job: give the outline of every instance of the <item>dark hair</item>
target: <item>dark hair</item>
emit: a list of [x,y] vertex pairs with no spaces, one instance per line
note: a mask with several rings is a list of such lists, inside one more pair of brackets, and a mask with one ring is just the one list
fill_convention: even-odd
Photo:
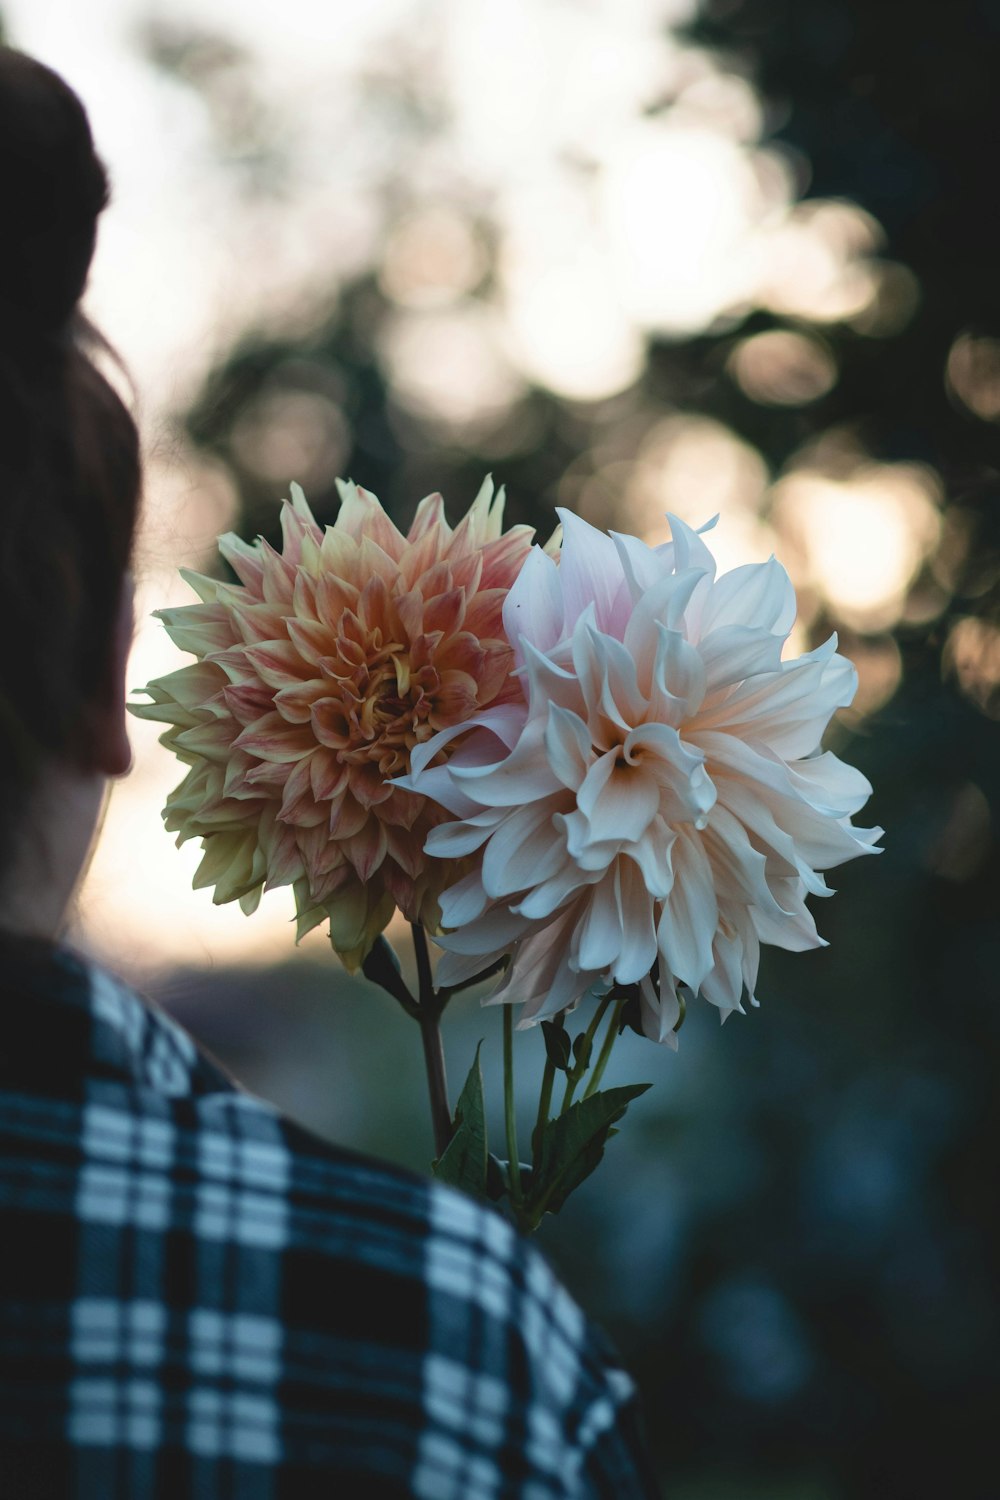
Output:
[[7,858],[23,800],[48,757],[85,757],[86,710],[106,673],[135,528],[141,479],[139,440],[134,420],[92,357],[103,342],[78,311],[93,254],[98,218],[108,199],[107,175],[95,152],[87,115],[79,99],[57,74],[21,53],[0,45],[0,437],[0,871]]

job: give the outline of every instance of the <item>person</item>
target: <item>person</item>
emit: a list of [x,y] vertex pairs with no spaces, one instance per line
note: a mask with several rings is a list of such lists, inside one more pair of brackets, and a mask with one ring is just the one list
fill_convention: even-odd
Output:
[[0,659],[0,1257],[0,1491],[7,1500],[136,1497],[422,1497],[426,1500],[545,1500],[652,1495],[631,1384],[539,1254],[496,1213],[441,1185],[327,1145],[238,1088],[177,1025],[59,940],[109,781],[129,768],[123,676],[132,623],[129,565],[141,485],[139,436],[127,408],[98,367],[99,339],[78,310],[108,189],[82,104],[56,73],[6,47],[0,53],[0,591],[5,637]]

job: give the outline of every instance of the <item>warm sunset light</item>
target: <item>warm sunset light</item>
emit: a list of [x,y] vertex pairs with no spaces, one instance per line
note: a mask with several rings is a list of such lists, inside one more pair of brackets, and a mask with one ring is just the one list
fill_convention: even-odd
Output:
[[[426,1500],[613,1495],[619,1500],[984,1500],[995,1463],[1000,891],[1000,216],[993,210],[1000,117],[1000,0],[905,6],[839,0],[0,0],[0,803],[0,1162],[0,1491],[113,1500],[402,1493]],[[131,584],[136,604],[124,722],[105,669],[125,654]]]
[[[138,684],[183,663],[149,611],[190,597],[175,575],[177,564],[205,565],[236,504],[228,478],[188,452],[169,425],[218,352],[250,321],[295,328],[302,300],[369,266],[397,310],[379,333],[377,355],[398,409],[464,440],[502,424],[532,383],[578,402],[601,400],[628,389],[641,375],[650,336],[685,337],[758,305],[822,322],[856,315],[877,297],[878,224],[848,202],[797,204],[787,161],[762,141],[764,115],[752,86],[668,30],[691,13],[687,3],[543,11],[523,0],[503,10],[451,2],[429,13],[411,0],[338,6],[334,49],[329,8],[296,0],[277,11],[262,3],[172,7],[168,23],[150,25],[136,0],[105,0],[99,8],[18,0],[7,8],[18,39],[66,70],[87,97],[116,184],[93,279],[90,305],[136,376],[151,458],[131,682]],[[934,507],[917,481],[887,471],[845,484],[799,473],[778,484],[770,523],[760,518],[770,478],[760,453],[719,421],[667,414],[566,498],[601,525],[632,525],[651,542],[664,538],[668,508],[697,525],[719,512],[719,565],[763,560],[790,538],[792,575],[864,625],[895,619],[906,587],[936,536]],[[147,963],[213,958],[247,962],[288,948],[290,908],[279,892],[251,922],[189,888],[197,851],[176,852],[158,816],[175,773],[151,726],[134,724],[135,770],[115,792],[80,909],[92,942]],[[231,436],[234,456],[280,499],[291,479],[326,488],[345,463],[349,433],[335,386],[264,393],[244,411]],[[265,160],[234,156],[225,117],[142,54],[166,56],[190,20],[231,39],[229,85],[281,141],[280,189],[268,185]],[[836,367],[817,339],[789,330],[747,338],[731,354],[731,374],[753,400],[781,406],[815,402],[836,380]],[[418,174],[410,208],[393,215],[379,189],[399,170],[384,154],[394,127],[366,82],[372,68],[405,68],[405,38],[421,18],[436,52],[419,85],[441,119],[426,136],[398,134],[399,162]],[[496,227],[496,279],[488,285],[489,247],[476,220],[487,210]],[[667,90],[676,102],[662,117],[647,108]]]

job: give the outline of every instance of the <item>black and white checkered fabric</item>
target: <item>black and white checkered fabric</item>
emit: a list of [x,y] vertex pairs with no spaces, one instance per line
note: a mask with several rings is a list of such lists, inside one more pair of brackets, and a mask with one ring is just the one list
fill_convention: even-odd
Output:
[[111,978],[71,954],[4,946],[0,974],[0,1495],[5,1500],[293,1500],[409,1496],[430,1500],[564,1500],[650,1496],[631,1384],[539,1255],[496,1214],[441,1186],[327,1146],[239,1089],[177,1027]]

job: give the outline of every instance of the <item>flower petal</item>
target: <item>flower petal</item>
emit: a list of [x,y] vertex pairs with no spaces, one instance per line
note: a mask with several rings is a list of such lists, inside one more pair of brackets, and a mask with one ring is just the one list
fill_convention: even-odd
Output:
[[581,615],[592,607],[596,624],[601,631],[612,628],[616,617],[616,607],[625,579],[614,542],[606,535],[567,509],[556,507],[563,529],[563,545],[559,570],[563,607],[563,627],[566,633],[571,633]]
[[541,652],[548,651],[562,636],[564,611],[560,577],[554,560],[537,547],[532,547],[503,607],[503,625],[519,664],[524,661],[524,644],[528,642]]
[[696,994],[713,965],[712,948],[718,921],[718,910],[711,868],[700,837],[680,828],[674,850],[674,881],[670,894],[663,903],[657,933],[661,968],[688,985]]
[[795,620],[797,607],[794,589],[786,570],[772,556],[767,562],[747,564],[733,569],[716,580],[707,595],[702,609],[700,628],[702,638],[714,631],[727,626],[745,626],[750,620],[756,628],[763,629],[783,638],[789,633]]
[[554,876],[563,864],[565,853],[563,841],[553,826],[553,818],[561,798],[538,800],[518,809],[504,820],[491,835],[484,851],[482,866],[482,882],[488,894],[495,899],[510,896]]
[[567,788],[576,791],[582,783],[593,760],[593,750],[587,726],[578,715],[555,704],[550,706],[545,729],[545,746],[551,768],[559,781]]

